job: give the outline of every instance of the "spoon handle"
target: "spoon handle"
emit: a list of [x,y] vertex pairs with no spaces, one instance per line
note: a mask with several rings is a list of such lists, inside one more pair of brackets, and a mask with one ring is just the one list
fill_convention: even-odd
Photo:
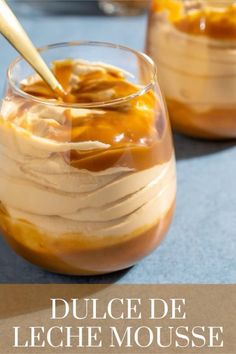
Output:
[[7,4],[4,0],[0,0],[0,32],[25,59],[51,88],[51,89],[59,94],[63,94],[64,92],[62,87],[46,64],[32,43],[28,36],[19,22]]

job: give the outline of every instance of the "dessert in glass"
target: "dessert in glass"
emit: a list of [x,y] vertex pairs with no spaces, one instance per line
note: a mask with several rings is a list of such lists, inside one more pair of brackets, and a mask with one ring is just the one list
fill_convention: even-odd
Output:
[[3,234],[11,246],[26,259],[48,270],[61,273],[78,275],[101,274],[129,267],[151,252],[160,242],[166,233],[171,221],[175,203],[176,189],[175,160],[169,123],[164,103],[158,85],[155,64],[146,55],[127,48],[107,43],[91,42],[77,42],[65,44],[52,45],[42,49],[41,54],[51,68],[66,92],[65,97],[58,98],[22,58],[18,58],[9,68],[5,96],[1,102],[0,131],[0,151],[1,155],[0,178],[0,223]]
[[235,1],[193,0],[184,1],[178,0],[153,0],[150,12],[147,39],[147,52],[157,64],[160,82],[167,100],[167,104],[173,128],[179,132],[195,137],[210,139],[236,138],[236,5]]

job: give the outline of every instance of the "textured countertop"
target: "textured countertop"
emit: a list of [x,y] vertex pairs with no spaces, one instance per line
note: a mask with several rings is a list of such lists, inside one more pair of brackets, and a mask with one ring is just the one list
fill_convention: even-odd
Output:
[[[204,142],[175,135],[178,181],[177,209],[170,231],[159,249],[135,266],[125,271],[109,275],[97,277],[70,277],[51,274],[30,264],[19,257],[0,238],[0,283],[78,283],[91,282],[108,283],[112,282],[125,283],[236,283],[236,142]],[[33,18],[22,16],[22,21],[34,42],[38,46],[54,42],[77,40],[93,40],[110,41],[142,50],[144,44],[146,21],[146,16],[128,18],[111,18],[100,16],[49,16],[41,15]],[[3,93],[6,69],[10,61],[17,55],[4,39],[0,37],[0,89]]]

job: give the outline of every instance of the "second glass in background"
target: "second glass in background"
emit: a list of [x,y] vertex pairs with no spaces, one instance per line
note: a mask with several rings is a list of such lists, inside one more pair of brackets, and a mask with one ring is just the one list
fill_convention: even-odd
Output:
[[148,53],[158,65],[160,81],[165,94],[173,128],[177,131],[191,136],[212,139],[236,138],[236,132],[236,12],[236,3],[227,0],[221,1],[201,1],[191,0],[187,1],[177,0],[153,0],[150,12],[146,48]]

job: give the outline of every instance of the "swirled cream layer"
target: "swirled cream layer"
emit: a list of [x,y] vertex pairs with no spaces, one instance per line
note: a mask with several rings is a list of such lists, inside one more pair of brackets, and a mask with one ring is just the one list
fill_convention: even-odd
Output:
[[[48,142],[41,138],[37,138],[37,147],[32,145],[32,140],[18,129],[6,128],[1,123],[0,132],[0,157],[1,161],[0,172],[0,198],[5,208],[13,219],[23,219],[34,224],[41,229],[56,234],[74,232],[91,235],[123,235],[133,231],[144,225],[152,225],[165,214],[173,203],[175,198],[175,164],[173,158],[168,162],[140,171],[136,171],[123,167],[112,168],[98,172],[79,170],[67,164],[62,156],[58,153],[70,148],[70,144]],[[102,144],[93,142],[90,147],[102,148]],[[84,145],[80,143],[79,148],[88,149],[89,145],[86,141]],[[19,147],[24,146],[24,152],[20,151]]]

